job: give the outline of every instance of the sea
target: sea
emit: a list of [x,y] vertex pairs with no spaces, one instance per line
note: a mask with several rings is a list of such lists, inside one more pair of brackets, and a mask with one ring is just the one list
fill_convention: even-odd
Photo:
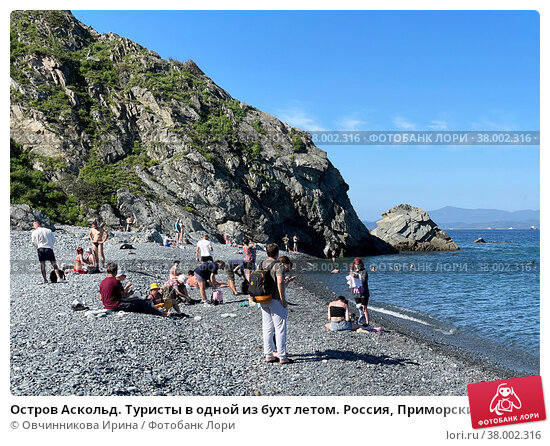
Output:
[[[417,332],[441,342],[460,347],[476,355],[482,355],[498,365],[523,373],[538,373],[540,351],[540,230],[510,230],[445,230],[461,248],[455,252],[427,252],[365,257],[363,261],[369,272],[370,309]],[[305,270],[310,277],[326,284],[335,293],[351,297],[345,280],[351,259],[337,257],[336,262],[341,272],[337,274],[329,273],[333,266],[331,260],[311,262]],[[472,243],[481,236],[487,243]],[[328,302],[334,296],[327,296]]]

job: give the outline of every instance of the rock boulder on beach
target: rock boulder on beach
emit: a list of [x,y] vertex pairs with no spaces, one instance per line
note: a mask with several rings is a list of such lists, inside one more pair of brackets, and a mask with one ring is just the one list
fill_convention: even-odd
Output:
[[10,207],[10,229],[15,230],[33,230],[33,222],[37,220],[41,221],[43,226],[53,230],[55,230],[55,226],[51,222],[50,218],[41,211],[34,208],[26,204],[12,204]]
[[371,233],[401,251],[454,251],[459,249],[458,245],[453,241],[447,233],[438,228],[437,224],[431,220],[427,212],[419,208],[405,204],[401,204],[382,214],[383,219],[377,222],[377,227]]

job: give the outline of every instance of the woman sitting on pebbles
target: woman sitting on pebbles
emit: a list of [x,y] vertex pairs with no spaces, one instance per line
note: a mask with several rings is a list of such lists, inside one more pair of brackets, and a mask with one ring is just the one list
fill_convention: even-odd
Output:
[[346,331],[357,330],[360,326],[352,323],[350,317],[347,299],[343,296],[338,296],[338,299],[329,303],[328,310],[328,317],[329,323],[325,324],[325,327],[330,331]]
[[78,247],[76,251],[77,251],[77,255],[75,260],[75,264],[73,268],[73,271],[79,274],[85,274],[88,272],[83,268],[83,264],[86,263],[83,257],[83,249],[82,247]]

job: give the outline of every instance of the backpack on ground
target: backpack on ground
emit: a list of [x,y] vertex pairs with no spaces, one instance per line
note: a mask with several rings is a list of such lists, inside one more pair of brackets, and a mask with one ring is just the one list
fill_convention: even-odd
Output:
[[275,290],[276,284],[271,275],[271,271],[275,264],[280,263],[277,261],[273,261],[265,270],[260,268],[250,274],[249,288],[248,292],[252,300],[257,303],[266,303],[272,300],[272,295]]
[[[50,273],[50,279],[51,283],[57,283],[58,279],[57,275],[54,269]],[[60,278],[63,280],[65,279],[65,275],[63,270],[59,269]]]

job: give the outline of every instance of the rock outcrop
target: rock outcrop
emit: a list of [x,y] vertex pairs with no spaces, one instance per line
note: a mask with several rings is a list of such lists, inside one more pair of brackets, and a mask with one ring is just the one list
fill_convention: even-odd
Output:
[[458,245],[453,241],[447,233],[439,229],[437,225],[432,221],[427,213],[422,209],[405,204],[400,204],[382,214],[383,219],[377,222],[377,228],[370,233],[390,244],[400,251],[454,251],[459,249]]
[[84,222],[88,219],[98,219],[107,227],[116,228],[128,215],[134,218],[136,229],[155,229],[162,233],[171,232],[175,218],[183,219],[185,232],[205,231],[220,239],[225,232],[238,239],[246,236],[258,242],[279,241],[286,234],[299,236],[301,250],[319,255],[331,248],[341,250],[345,255],[376,254],[395,252],[388,244],[372,236],[358,218],[347,195],[348,186],[322,150],[314,146],[310,135],[232,97],[205,75],[195,63],[162,59],[158,54],[114,33],[100,34],[80,22],[67,11],[13,11],[11,17],[11,139],[20,146],[36,170],[66,195],[67,199],[61,209],[57,199],[55,215],[68,215],[62,223]]
[[26,204],[17,204],[13,205],[10,205],[10,229],[15,230],[33,230],[33,222],[37,220],[41,222],[43,226],[53,230],[55,230],[55,226],[51,222],[50,218],[41,211],[33,208]]

